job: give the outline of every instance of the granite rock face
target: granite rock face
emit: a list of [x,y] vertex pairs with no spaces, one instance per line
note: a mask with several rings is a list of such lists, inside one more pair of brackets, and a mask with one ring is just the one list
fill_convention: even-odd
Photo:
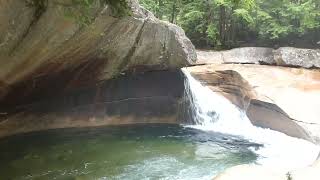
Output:
[[6,136],[22,133],[52,129],[67,128],[93,127],[110,125],[139,124],[155,123],[180,124],[179,111],[184,90],[184,80],[180,71],[158,71],[149,73],[123,76],[116,79],[108,80],[95,86],[82,88],[66,93],[59,95],[52,95],[51,97],[41,98],[29,104],[21,104],[13,109],[7,114],[0,114],[0,138]]
[[272,53],[273,49],[269,48],[257,47],[244,47],[242,48],[238,48],[222,52],[224,61],[224,63],[228,63],[247,64],[268,64],[270,65],[275,64],[274,58]]
[[[127,72],[139,72],[174,69],[190,65],[196,60],[196,54],[193,45],[185,35],[182,29],[174,25],[156,19],[152,14],[141,7],[136,0],[127,1],[126,6],[122,4],[124,11],[120,11],[111,4],[105,4],[98,0],[93,1],[91,5],[75,4],[75,1],[65,0],[36,1],[24,0],[18,1],[2,0],[0,6],[0,98],[4,102],[16,103],[16,99],[23,99],[33,95],[36,91],[49,94],[76,88],[116,77]],[[44,2],[37,5],[31,2]],[[50,84],[56,84],[53,89]],[[118,11],[126,13],[120,15]]]
[[291,67],[314,68],[320,68],[320,49],[305,49],[289,47],[281,47],[277,49],[258,47],[243,47],[224,51],[207,51],[197,50],[198,58],[197,64],[251,64],[274,65],[280,66]]
[[[197,66],[186,68],[194,78],[198,80],[205,86],[227,98],[231,102],[246,113],[253,125],[278,131],[286,134],[290,136],[307,140],[319,145],[320,143],[320,113],[318,109],[320,106],[320,87],[319,50],[315,49],[281,48],[275,50],[267,48],[256,48],[241,48],[228,51],[197,51],[198,55]],[[312,166],[288,172],[275,167],[266,167],[254,165],[240,165],[229,169],[214,178],[214,180],[255,179],[297,179],[302,180],[307,179],[314,180],[319,179],[319,155],[318,159]]]
[[271,65],[275,64],[273,52],[273,48],[253,47],[245,47],[241,48],[237,48],[229,50],[223,51],[204,51],[198,50],[197,52],[198,56],[198,60],[197,63],[200,64],[219,64],[223,63],[230,64],[266,64]]
[[305,67],[303,68],[320,68],[320,49],[302,49],[290,47],[282,47],[274,51],[275,59],[277,65],[282,66]]

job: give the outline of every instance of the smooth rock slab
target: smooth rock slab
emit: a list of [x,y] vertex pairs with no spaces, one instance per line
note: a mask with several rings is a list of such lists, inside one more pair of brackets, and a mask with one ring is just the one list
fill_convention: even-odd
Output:
[[305,49],[290,47],[282,47],[278,49],[267,48],[259,47],[243,47],[224,51],[211,51],[197,50],[198,57],[197,64],[251,64],[274,65],[280,66],[291,67],[316,68],[320,68],[320,49]]
[[193,76],[214,91],[223,95],[240,108],[246,111],[249,118],[252,122],[255,125],[283,132],[288,135],[305,139],[320,143],[320,113],[319,109],[320,105],[320,71],[285,67],[268,66],[258,65],[228,64],[213,64],[211,65],[197,66],[187,68]]
[[271,48],[255,47],[244,47],[242,48],[237,48],[229,50],[223,51],[211,51],[197,50],[197,55],[198,57],[197,64],[224,64],[222,63],[231,64],[267,64],[271,65],[275,63],[273,55],[273,49]]
[[226,63],[246,64],[267,64],[271,65],[275,63],[273,55],[273,50],[272,48],[254,47],[245,47],[241,48],[237,48],[222,52],[223,56],[223,62]]

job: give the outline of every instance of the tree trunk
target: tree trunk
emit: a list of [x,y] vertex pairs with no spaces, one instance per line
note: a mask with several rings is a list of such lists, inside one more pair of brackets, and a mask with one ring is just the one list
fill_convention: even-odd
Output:
[[212,45],[209,38],[208,39],[207,30],[208,28],[211,23],[213,23],[214,17],[214,16],[211,4],[210,4],[209,0],[206,0],[206,4],[205,4],[207,8],[208,9],[206,9],[208,13],[206,22],[205,23],[206,30],[205,28],[203,33],[204,35],[204,37],[206,37],[206,46],[208,47]]
[[220,6],[220,14],[219,27],[220,41],[223,47],[224,45],[225,47],[225,39],[226,23],[226,8],[224,6]]
[[172,8],[170,21],[171,23],[175,23],[176,15],[177,8],[176,5],[176,0],[174,0],[172,4]]
[[164,0],[158,0],[157,2],[158,8],[156,12],[156,16],[158,19],[162,19],[163,13],[162,15],[163,3],[162,1]]

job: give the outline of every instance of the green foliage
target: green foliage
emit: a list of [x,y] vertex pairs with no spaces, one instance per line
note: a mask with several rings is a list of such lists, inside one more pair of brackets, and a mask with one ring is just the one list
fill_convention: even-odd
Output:
[[244,9],[240,8],[233,11],[235,12],[232,14],[233,16],[242,20],[249,24],[253,23],[254,21],[253,17],[252,17],[247,9]]
[[236,46],[241,42],[255,40],[253,41],[274,42],[294,38],[298,39],[308,35],[319,41],[320,40],[313,37],[319,37],[320,29],[320,0],[140,0],[140,3],[149,10],[153,12],[158,18],[172,22],[181,26],[192,41],[197,45],[213,46],[217,48],[230,48]]
[[147,9],[154,13],[155,16],[160,19],[166,20],[174,23],[177,17],[178,8],[181,6],[181,0],[140,0],[139,3]]
[[278,39],[290,35],[295,35],[300,36],[305,34],[312,30],[320,28],[320,14],[319,7],[316,6],[316,0],[301,0],[297,1],[285,0],[272,0],[268,2],[260,0],[259,3],[260,6],[256,20],[260,24],[260,28],[258,30],[259,34],[264,38]]
[[221,46],[221,43],[219,39],[219,33],[218,29],[215,24],[213,24],[211,23],[208,27],[206,32],[209,40],[215,44],[215,45],[220,46]]

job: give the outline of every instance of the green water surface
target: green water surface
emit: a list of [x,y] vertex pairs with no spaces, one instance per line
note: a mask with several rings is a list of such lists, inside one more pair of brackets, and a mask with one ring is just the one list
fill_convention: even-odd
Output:
[[130,179],[137,180],[170,179],[211,179],[220,172],[228,168],[236,165],[255,162],[258,156],[249,149],[258,145],[239,138],[211,132],[205,132],[176,125],[135,125],[133,126],[123,126],[85,129],[72,129],[56,130],[20,135],[4,139],[0,139],[0,179],[8,180],[11,179],[43,179],[75,180],[98,179]]

